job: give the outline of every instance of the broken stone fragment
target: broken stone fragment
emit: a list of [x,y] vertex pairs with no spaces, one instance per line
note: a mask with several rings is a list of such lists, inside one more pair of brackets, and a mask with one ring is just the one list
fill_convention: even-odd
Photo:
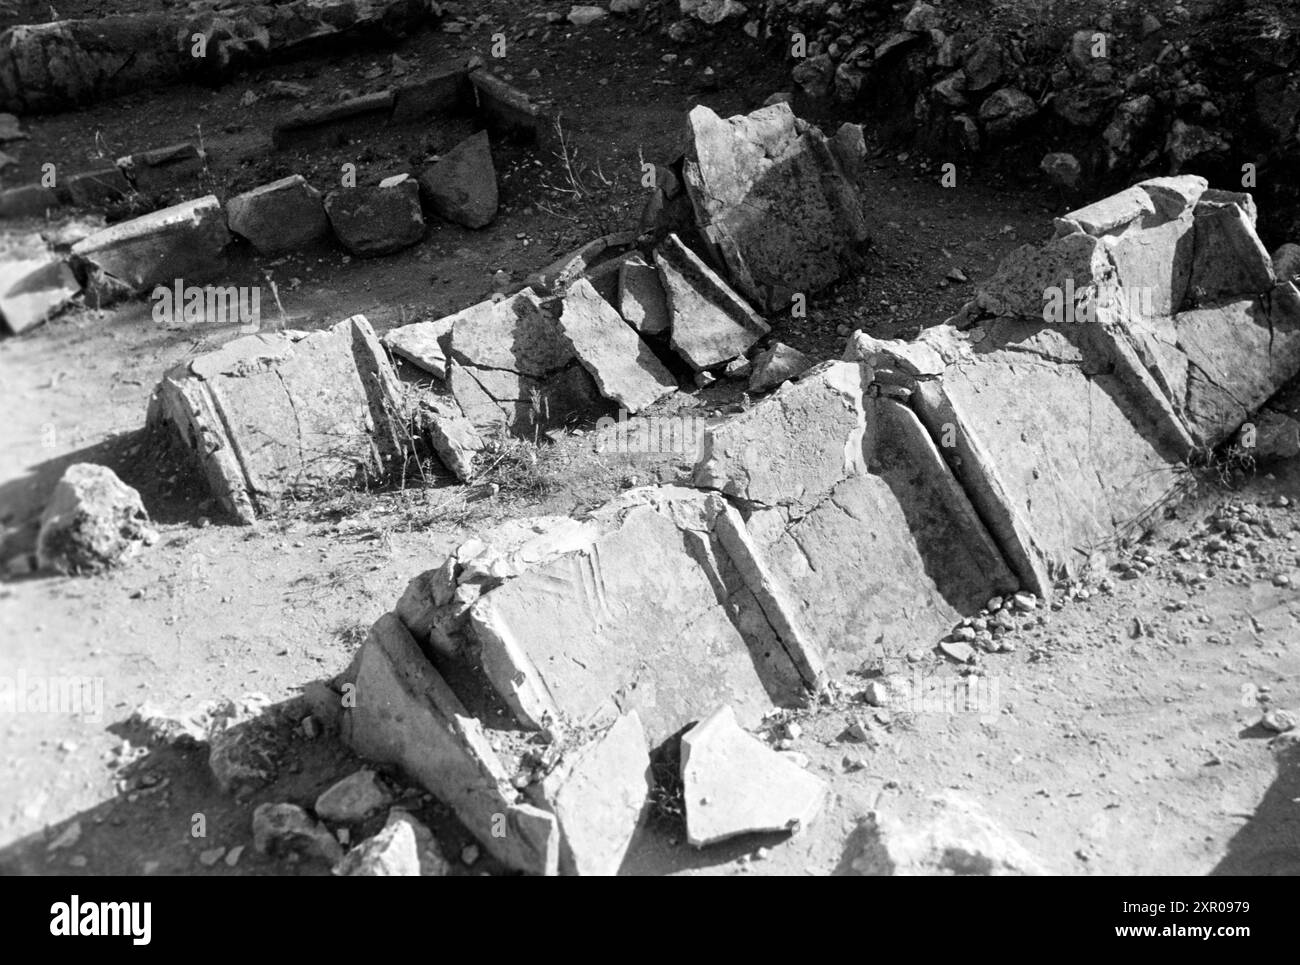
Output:
[[803,353],[781,342],[777,342],[768,349],[755,357],[748,388],[751,393],[760,393],[768,391],[800,375],[812,366],[812,360]]
[[622,317],[642,335],[652,335],[667,331],[670,326],[670,317],[663,285],[655,268],[650,266],[639,254],[622,262],[618,274],[617,306]]
[[0,317],[11,333],[18,334],[43,323],[71,301],[81,290],[71,270],[63,260],[53,257],[0,262]]
[[458,144],[437,161],[423,170],[419,176],[420,190],[433,211],[440,217],[469,228],[482,228],[489,224],[496,215],[498,204],[497,182],[487,132],[481,131]]
[[447,360],[444,344],[449,338],[457,316],[453,315],[437,320],[413,323],[389,330],[381,339],[382,343],[394,353],[441,380],[447,379]]
[[66,196],[69,202],[75,206],[87,208],[98,208],[120,201],[130,193],[132,188],[120,168],[115,165],[107,165],[87,171],[79,172],[64,179],[60,189]]
[[273,781],[277,771],[275,758],[278,745],[274,722],[266,715],[271,701],[263,694],[247,694],[236,700],[222,700],[213,709],[208,728],[208,766],[221,791],[241,798]]
[[344,738],[358,754],[376,762],[397,765],[448,806],[486,849],[510,868],[535,874],[557,874],[559,837],[554,816],[531,805],[514,803],[516,794],[501,763],[490,746],[479,721],[469,716],[458,698],[425,657],[400,620],[388,613],[374,625],[354,664],[355,706],[346,709],[342,729]]
[[575,751],[567,753],[560,766],[545,777],[538,788],[542,805],[556,815],[561,834],[560,871],[566,875],[616,876],[641,821],[651,784],[649,751],[639,716],[633,711],[619,718],[608,730]]
[[996,90],[981,102],[978,113],[978,118],[989,138],[994,140],[1009,137],[1017,132],[1035,117],[1039,106],[1030,96],[1015,88],[1006,87]]
[[730,707],[725,705],[691,728],[681,739],[681,775],[685,794],[687,838],[694,847],[703,847],[744,834],[783,831],[797,832],[811,824],[822,808],[827,789],[825,783],[741,728]]
[[329,224],[319,192],[300,175],[294,175],[259,187],[230,199],[227,203],[227,215],[230,230],[248,240],[259,253],[270,256],[292,251],[318,240],[328,232]]
[[300,807],[287,803],[263,803],[254,810],[252,825],[255,851],[269,857],[283,857],[294,853],[304,858],[324,860],[332,865],[344,858],[342,849],[331,833],[321,824],[313,819]]
[[136,190],[147,195],[177,189],[195,188],[199,183],[199,176],[206,164],[206,157],[193,142],[181,142],[131,155],[117,160],[117,166],[124,171]]
[[676,381],[642,339],[585,279],[578,279],[564,295],[560,326],[576,357],[593,378],[602,395],[618,403],[633,415],[677,388]]
[[671,319],[671,346],[697,371],[702,371],[741,355],[771,329],[762,318],[691,250],[674,235],[669,235],[654,254]]
[[1269,290],[1275,281],[1272,260],[1256,233],[1249,217],[1241,205],[1233,202],[1206,201],[1203,197],[1195,209],[1195,242],[1190,284],[1191,294],[1199,305],[1242,296],[1258,296]]
[[346,250],[355,255],[369,257],[390,254],[418,243],[424,234],[425,224],[420,206],[418,182],[405,174],[386,179],[377,186],[345,188],[330,193],[325,199],[325,208],[334,234]]
[[788,104],[780,103],[725,120],[703,105],[695,107],[688,116],[688,147],[683,173],[699,230],[714,254],[713,262],[723,265],[736,288],[767,312],[786,306],[795,292],[811,295],[856,269],[868,238],[862,201],[851,172],[846,170],[842,159],[820,131],[796,119]]
[[158,534],[151,525],[138,492],[121,481],[110,468],[93,464],[77,463],[68,467],[57,484],[42,515],[36,550],[38,563],[41,568],[68,574],[97,572],[120,564],[139,553],[141,548],[156,541]]
[[142,294],[157,285],[171,286],[180,278],[187,284],[210,281],[225,270],[224,248],[230,237],[218,198],[209,195],[108,227],[75,244],[71,250],[74,263],[82,266],[89,276],[89,285],[104,300],[114,297]]
[[378,780],[374,771],[363,768],[335,783],[319,795],[314,806],[315,815],[324,820],[338,822],[358,822],[389,803],[391,796]]
[[1294,281],[1300,274],[1300,245],[1292,243],[1283,243],[1271,256],[1275,277],[1280,281]]
[[416,413],[417,420],[430,444],[444,465],[462,482],[471,482],[475,475],[475,459],[484,447],[483,441],[471,422],[465,417],[455,400],[426,395],[419,402]]
[[377,834],[352,849],[333,869],[333,874],[341,876],[446,876],[450,871],[450,867],[431,831],[408,812],[395,808],[389,813],[386,824]]
[[858,854],[850,859],[850,866],[856,874],[870,876],[1040,876],[1050,874],[1008,831],[991,818],[977,802],[957,792],[948,791],[932,797],[925,808],[919,808],[905,818],[881,812],[873,812],[864,819],[855,835]]

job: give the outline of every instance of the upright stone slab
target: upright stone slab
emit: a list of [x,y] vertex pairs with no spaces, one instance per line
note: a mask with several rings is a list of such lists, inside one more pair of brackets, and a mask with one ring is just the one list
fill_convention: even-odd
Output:
[[118,294],[133,295],[143,293],[160,284],[170,287],[179,279],[186,284],[210,281],[225,270],[224,248],[230,238],[219,199],[209,195],[105,228],[76,243],[71,250],[73,259],[81,264],[91,276],[89,284],[105,298]]
[[695,485],[721,491],[744,508],[748,532],[773,581],[793,603],[795,617],[807,636],[820,642],[831,673],[842,673],[944,633],[961,617],[977,611],[990,597],[1014,590],[1018,583],[922,426],[903,404],[891,398],[863,396],[869,382],[866,370],[854,362],[824,363],[742,414],[706,430],[703,456],[695,469]]
[[242,337],[167,373],[151,401],[150,422],[171,427],[184,445],[193,450],[223,508],[244,523],[273,508],[286,496],[307,494],[382,472],[399,454],[404,436],[400,387],[365,317],[356,316],[321,332],[261,334]]
[[343,713],[343,737],[359,755],[375,762],[397,765],[448,806],[491,854],[515,870],[553,876],[558,870],[559,837],[554,816],[533,806],[515,802],[516,795],[479,722],[468,715],[460,701],[428,661],[397,617],[387,613],[373,626],[355,664],[355,703]]
[[669,488],[632,491],[594,514],[602,534],[588,546],[542,562],[483,594],[469,610],[469,629],[483,674],[522,724],[564,730],[612,720],[620,711],[637,710],[651,744],[657,744],[720,702],[732,703],[741,719],[753,726],[771,707],[797,705],[810,681],[799,670],[811,662],[793,639],[783,639],[781,621],[769,618],[751,580],[753,567],[739,566],[714,530],[726,507],[716,496]]
[[822,132],[796,118],[787,103],[777,103],[746,115],[723,119],[702,104],[688,114],[689,145],[684,166],[685,183],[701,232],[740,291],[767,312],[784,307],[796,291],[809,296],[856,269],[869,236],[858,188]]
[[1201,200],[1195,208],[1195,248],[1190,285],[1193,296],[1199,306],[1237,297],[1262,295],[1272,287],[1275,279],[1271,257],[1256,233],[1251,219],[1242,205],[1234,201],[1213,201]]
[[1125,533],[1175,492],[1182,478],[1177,468],[1191,451],[1191,441],[1166,399],[1123,338],[1101,324],[1048,324],[997,318],[962,334],[947,325],[928,330],[915,342],[881,342],[859,332],[848,353],[869,363],[877,381],[900,384],[910,392],[911,407],[946,454],[949,464],[1026,589],[1049,596],[1057,576],[1074,573],[1092,552]]
[[629,414],[634,414],[676,389],[676,381],[647,345],[637,334],[585,279],[578,279],[564,296],[560,327],[579,361],[591,375],[603,396],[620,404]]
[[654,335],[667,331],[671,323],[664,288],[655,269],[638,255],[623,261],[618,272],[618,284],[617,303],[621,316],[642,335]]
[[671,320],[671,346],[697,371],[702,371],[741,355],[771,329],[764,320],[675,235],[670,234],[655,252],[655,260]]

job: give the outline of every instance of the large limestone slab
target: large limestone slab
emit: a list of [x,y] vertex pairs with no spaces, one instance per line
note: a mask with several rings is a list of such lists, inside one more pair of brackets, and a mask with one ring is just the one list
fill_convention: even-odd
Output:
[[634,414],[676,389],[676,381],[647,345],[586,279],[578,279],[564,296],[560,327],[579,361],[592,376],[603,396],[619,403],[629,414]]
[[594,515],[602,534],[589,545],[539,564],[483,594],[469,610],[470,630],[483,674],[519,720],[528,727],[562,729],[611,720],[619,711],[638,710],[651,743],[657,743],[721,702],[732,704],[745,722],[755,724],[772,706],[797,704],[811,681],[800,670],[818,662],[798,648],[805,642],[780,636],[787,624],[766,614],[773,598],[759,598],[764,588],[751,582],[756,570],[742,555],[740,566],[715,531],[727,508],[717,496],[668,488],[631,491]]
[[870,660],[912,648],[917,640],[942,634],[963,616],[977,611],[991,596],[1014,590],[1018,583],[921,424],[895,399],[864,396],[870,380],[867,370],[853,362],[831,362],[812,369],[799,382],[787,385],[743,414],[706,430],[703,456],[695,468],[695,485],[720,490],[745,508],[748,533],[806,635],[819,641],[831,671],[842,673]]
[[813,294],[856,269],[868,233],[858,189],[824,134],[796,118],[784,101],[741,116],[724,119],[705,106],[696,106],[688,116],[689,145],[684,166],[685,182],[700,230],[740,291],[766,311],[785,307],[794,292]]
[[655,261],[664,290],[671,323],[671,345],[695,370],[701,371],[741,355],[770,329],[766,322],[711,269],[674,234],[670,234],[655,252]]
[[245,523],[276,507],[285,497],[308,494],[382,472],[399,454],[404,435],[401,396],[397,380],[367,320],[358,315],[319,333],[289,332],[244,336],[175,368],[164,377],[151,401],[150,422],[167,425],[200,462],[214,495],[226,511]]
[[186,284],[208,281],[221,274],[225,267],[224,247],[230,239],[221,205],[215,196],[209,195],[105,228],[76,243],[71,250],[73,259],[81,264],[90,276],[90,285],[105,300],[116,296],[141,294],[160,284],[170,288],[180,279]]
[[344,712],[342,731],[346,741],[360,755],[374,762],[397,765],[447,805],[490,853],[514,869],[550,876],[558,870],[559,836],[554,816],[532,805],[518,803],[508,775],[490,745],[479,721],[469,716],[459,699],[422,653],[398,617],[388,613],[373,626],[355,664],[354,704]]
[[556,815],[560,831],[560,870],[562,874],[616,876],[641,821],[651,786],[649,749],[638,713],[634,711],[621,717],[609,729],[575,751],[567,753],[561,765],[542,780],[539,793],[544,806]]
[[947,325],[926,331],[915,343],[881,342],[859,332],[848,352],[876,369],[876,376],[908,387],[912,408],[942,449],[967,494],[1027,590],[1049,596],[1056,576],[1075,572],[1091,553],[1123,534],[1175,492],[1181,480],[1179,465],[1193,445],[1171,406],[1125,340],[1104,325],[1054,325],[999,318],[960,334]]
[[742,729],[731,707],[723,706],[695,725],[682,738],[681,774],[684,790],[688,841],[695,847],[703,847],[744,834],[783,831],[797,832],[809,825],[821,811],[827,791],[826,783],[804,770],[788,757],[776,752]]

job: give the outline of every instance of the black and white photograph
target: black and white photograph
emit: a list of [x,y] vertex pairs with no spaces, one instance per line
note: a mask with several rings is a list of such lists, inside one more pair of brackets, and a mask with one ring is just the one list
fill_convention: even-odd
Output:
[[1144,936],[1218,942],[1263,935],[1247,891],[1211,879],[1300,875],[1300,4],[1292,0],[460,0],[0,0],[0,876],[46,879],[33,933],[150,944],[149,903],[115,905],[110,880],[131,879],[160,901],[211,878],[608,876],[1128,878],[1079,917],[1113,946]]

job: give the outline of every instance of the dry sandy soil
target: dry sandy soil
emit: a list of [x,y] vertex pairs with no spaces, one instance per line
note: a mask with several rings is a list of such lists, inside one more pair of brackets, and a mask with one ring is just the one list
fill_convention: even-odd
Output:
[[[105,681],[103,720],[37,713],[0,716],[0,872],[92,874],[326,874],[327,867],[269,860],[246,848],[235,864],[201,862],[200,852],[251,845],[250,813],[260,801],[310,801],[359,763],[329,733],[311,740],[283,720],[285,750],[276,782],[243,801],[221,795],[199,750],[141,748],[125,721],[141,702],[167,707],[258,691],[298,715],[304,688],[343,669],[372,621],[389,609],[409,580],[476,527],[503,516],[581,510],[629,484],[674,476],[679,464],[592,454],[589,436],[571,434],[545,449],[534,474],[545,485],[469,503],[442,479],[366,494],[340,492],[250,529],[223,525],[192,478],[141,431],[149,392],[166,367],[234,337],[231,328],[160,329],[141,303],[109,311],[80,310],[0,346],[6,417],[0,430],[0,520],[21,542],[59,473],[72,461],[104,462],[140,490],[163,538],[127,567],[97,578],[25,576],[0,584],[0,676],[80,675]],[[845,869],[856,848],[855,822],[870,809],[908,813],[923,796],[953,787],[983,802],[1050,870],[1065,874],[1300,873],[1300,754],[1257,726],[1263,704],[1300,708],[1300,463],[1213,474],[1134,551],[1157,561],[1137,580],[1099,566],[1088,596],[1044,612],[1045,624],[1016,634],[1017,651],[983,658],[981,687],[998,701],[983,713],[914,708],[879,713],[856,698],[866,678],[846,680],[844,696],[802,714],[795,747],[833,787],[825,813],[800,835],[750,838],[696,853],[668,816],[652,821],[628,854],[626,873],[826,874]],[[578,30],[533,17],[568,5],[540,4],[526,15],[494,2],[488,22],[463,34],[427,33],[395,50],[414,64],[486,52],[496,22],[518,38],[499,71],[562,113],[587,191],[576,198],[545,187],[565,183],[562,161],[517,146],[497,150],[504,205],[494,225],[478,233],[440,224],[413,250],[368,263],[325,248],[268,266],[237,260],[236,279],[271,267],[293,327],[318,327],[362,311],[382,330],[414,317],[437,317],[487,295],[499,269],[516,280],[597,234],[636,223],[640,158],[668,162],[686,110],[703,102],[725,115],[750,110],[783,84],[783,66],[744,48],[679,47],[621,20]],[[1067,199],[969,171],[954,189],[940,188],[933,160],[875,152],[868,187],[875,239],[868,272],[815,304],[807,319],[778,321],[775,336],[824,359],[843,351],[839,325],[904,336],[946,318],[970,295],[971,285],[944,280],[953,267],[978,282],[1014,245],[1043,238]],[[116,154],[187,138],[196,124],[249,138],[252,164],[214,173],[223,188],[244,188],[294,170],[326,170],[344,156],[266,157],[255,148],[279,108],[269,100],[244,110],[238,100],[273,78],[362,91],[392,50],[270,68],[219,89],[173,89],[31,122],[23,166],[52,151],[86,160],[106,138]],[[444,147],[436,131],[363,148],[363,171]],[[456,860],[469,839],[437,804],[413,791],[408,798]],[[918,639],[914,662],[865,669],[957,681],[960,670]],[[1253,506],[1259,527],[1233,536],[1204,523],[1225,504]],[[675,403],[718,412],[737,401],[723,386]],[[495,870],[483,859],[454,862],[459,874]],[[718,89],[701,90],[699,73],[716,61]],[[49,847],[76,820],[81,834],[73,844]],[[853,721],[864,721],[870,742],[844,739]],[[198,813],[206,816],[206,838],[190,834]]]

